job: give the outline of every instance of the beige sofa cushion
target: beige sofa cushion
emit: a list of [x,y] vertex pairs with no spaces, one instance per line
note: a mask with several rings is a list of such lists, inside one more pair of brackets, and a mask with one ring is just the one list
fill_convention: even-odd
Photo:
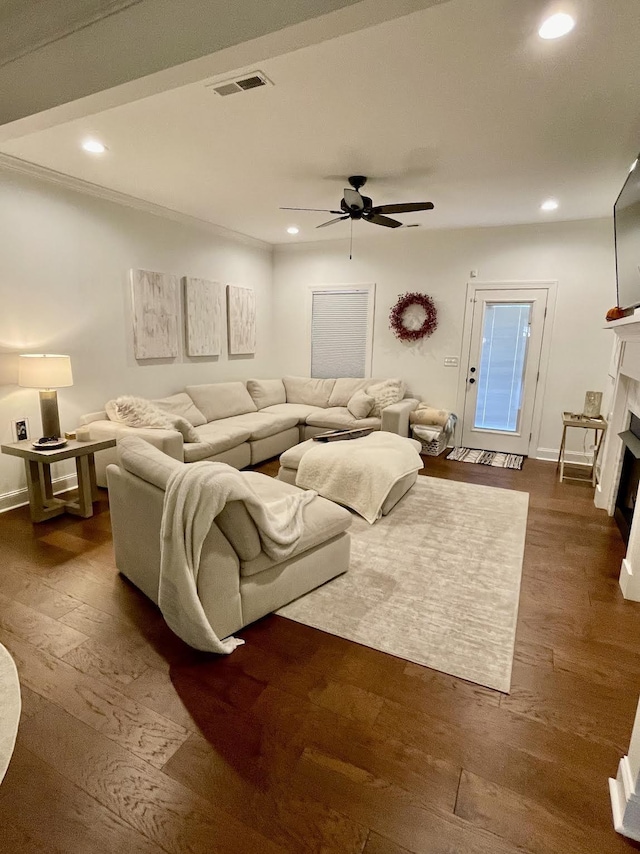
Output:
[[351,415],[355,418],[365,418],[369,416],[373,409],[376,401],[362,389],[355,392],[353,396],[349,400],[346,407]]
[[260,379],[248,379],[246,385],[247,389],[257,408],[261,410],[269,406],[280,404],[286,403],[286,393],[284,385],[281,379],[264,380]]
[[261,543],[258,531],[246,508],[245,504],[241,501],[232,501],[227,503],[222,511],[216,518],[216,523],[231,545],[240,560],[251,561],[258,557],[261,551]]
[[171,474],[183,465],[183,463],[169,456],[139,437],[127,435],[117,440],[117,446],[118,459],[121,467],[144,480],[164,490]]
[[180,416],[186,419],[194,427],[198,427],[205,424],[207,420],[193,402],[190,396],[186,392],[182,392],[160,399],[150,401],[160,408],[174,415]]
[[251,430],[236,424],[229,424],[227,419],[220,422],[213,422],[202,426],[197,431],[200,439],[199,443],[184,443],[184,462],[195,462],[234,448],[249,440]]
[[345,407],[353,394],[360,390],[364,390],[370,385],[378,382],[378,380],[367,378],[337,378],[328,402],[328,407],[334,407],[338,406]]
[[305,424],[306,420],[309,416],[323,411],[321,407],[307,405],[303,404],[285,403],[267,407],[260,412],[275,415],[283,415],[289,417],[296,417],[298,424]]
[[[297,426],[297,418],[293,416],[277,415],[261,411],[232,417],[224,420],[224,424],[230,428],[237,427],[249,432],[249,440],[254,441],[276,435]],[[199,428],[201,433],[208,428]]]
[[284,377],[283,381],[286,391],[286,397],[287,403],[294,403],[322,407],[327,407],[329,404],[329,398],[336,381],[335,379],[322,379],[303,377]]
[[346,407],[332,407],[313,414],[307,418],[307,425],[326,428],[327,430],[344,428],[355,429],[368,428],[379,429],[381,424],[381,419],[376,417],[370,417],[358,419],[353,416]]
[[[306,505],[303,511],[304,532],[291,556],[304,552],[334,537],[348,529],[352,521],[351,513],[332,502],[318,496],[315,500]],[[266,501],[281,498],[285,493],[295,494],[299,491],[297,487],[255,472],[244,472],[244,476],[256,493]],[[254,559],[241,559],[240,571],[242,576],[252,576],[278,563],[261,551]]]
[[197,407],[203,414],[208,422],[214,421],[233,416],[258,411],[243,382],[233,382],[217,383],[187,386],[187,391]]

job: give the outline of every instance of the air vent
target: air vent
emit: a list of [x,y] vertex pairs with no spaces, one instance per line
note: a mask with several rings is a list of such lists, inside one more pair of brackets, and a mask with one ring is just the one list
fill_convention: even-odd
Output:
[[226,96],[253,89],[263,87],[268,85],[272,86],[273,84],[263,73],[258,71],[242,77],[220,83],[210,84],[206,88],[212,88],[214,92],[221,96]]

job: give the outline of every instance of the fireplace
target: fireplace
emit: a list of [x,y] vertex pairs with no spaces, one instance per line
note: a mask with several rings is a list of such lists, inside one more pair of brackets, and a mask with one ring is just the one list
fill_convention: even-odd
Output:
[[640,480],[640,418],[631,412],[629,429],[620,434],[624,447],[620,479],[615,504],[614,517],[625,541],[628,545]]

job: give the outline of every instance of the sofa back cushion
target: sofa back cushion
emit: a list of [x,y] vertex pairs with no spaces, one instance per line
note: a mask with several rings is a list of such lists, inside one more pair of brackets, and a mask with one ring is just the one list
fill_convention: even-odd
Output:
[[175,415],[185,418],[194,427],[198,427],[204,425],[207,421],[202,412],[197,408],[189,395],[185,391],[160,399],[150,401],[163,410]]
[[286,391],[286,403],[294,403],[303,404],[325,408],[329,407],[329,400],[336,381],[335,379],[323,379],[303,377],[284,377],[283,381]]
[[328,404],[329,407],[346,407],[352,396],[358,391],[366,389],[368,385],[374,384],[379,381],[369,378],[339,378],[335,380],[335,384],[331,393]]
[[124,436],[118,439],[117,448],[119,463],[125,470],[150,483],[164,490],[171,474],[177,469],[183,466],[183,463],[167,455],[146,441],[136,436]]
[[248,391],[258,410],[264,409],[266,407],[286,403],[286,394],[285,387],[281,379],[264,380],[262,379],[248,379],[246,386]]
[[244,384],[239,382],[218,383],[187,386],[187,392],[194,402],[196,407],[202,412],[208,422],[216,421],[225,418],[257,411],[257,408]]

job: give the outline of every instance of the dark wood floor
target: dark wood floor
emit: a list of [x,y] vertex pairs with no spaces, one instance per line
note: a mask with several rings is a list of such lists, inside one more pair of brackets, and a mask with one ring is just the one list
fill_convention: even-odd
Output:
[[[169,632],[155,608],[114,570],[106,499],[92,520],[60,519],[32,527],[24,509],[0,516],[0,640],[15,657],[23,689],[23,716],[13,760],[0,790],[0,852],[84,854],[106,852],[190,852],[366,854],[614,854],[635,848],[612,829],[607,782],[627,748],[640,688],[640,605],[623,601],[616,582],[624,547],[614,523],[593,505],[593,490],[576,483],[557,484],[553,464],[527,460],[521,473],[426,458],[428,475],[529,491],[531,497],[512,691],[503,695],[277,617],[268,617],[241,633],[247,644],[223,659],[191,652]],[[273,475],[273,463],[261,468]]]

